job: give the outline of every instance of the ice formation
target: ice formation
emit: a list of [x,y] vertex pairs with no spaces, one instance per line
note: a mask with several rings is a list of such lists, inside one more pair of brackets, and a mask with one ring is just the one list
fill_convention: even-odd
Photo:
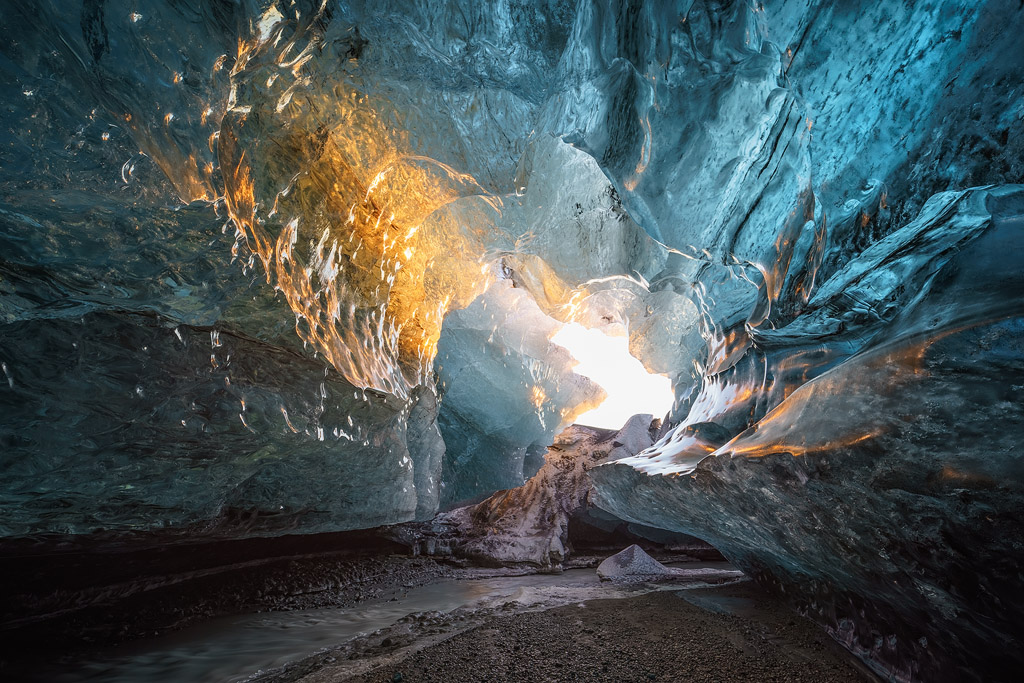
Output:
[[1024,474],[1019,453],[1024,285],[1019,245],[1024,213],[1024,54],[1018,48],[1024,13],[1014,0],[856,3],[815,0],[458,2],[265,0],[226,2],[86,0],[72,8],[54,0],[11,5],[3,15],[0,213],[0,529],[4,539],[118,536],[140,543],[351,529],[417,519],[521,484],[538,470],[557,433],[605,397],[553,339],[567,324],[622,333],[645,370],[670,378],[675,397],[659,443],[592,471],[601,505],[624,519],[706,537],[743,568],[787,592],[879,670],[898,680],[993,680],[1018,667]]

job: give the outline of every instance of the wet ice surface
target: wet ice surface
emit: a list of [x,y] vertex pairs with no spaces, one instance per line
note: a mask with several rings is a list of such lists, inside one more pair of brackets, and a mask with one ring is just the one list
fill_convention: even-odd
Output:
[[[513,600],[523,609],[550,607],[589,599],[624,597],[660,588],[652,585],[625,587],[602,584],[593,569],[574,569],[561,574],[513,576],[441,581],[413,588],[394,601],[370,601],[350,609],[321,609],[241,615],[216,619],[174,633],[113,648],[90,659],[42,673],[41,680],[68,683],[84,681],[126,682],[153,681],[190,683],[244,681],[257,671],[275,668],[360,635],[392,625],[406,615],[426,611],[449,612],[461,607],[496,607]],[[688,569],[731,569],[726,562],[685,563]],[[677,590],[688,584],[676,582],[660,587]],[[695,578],[691,585],[707,585]]]

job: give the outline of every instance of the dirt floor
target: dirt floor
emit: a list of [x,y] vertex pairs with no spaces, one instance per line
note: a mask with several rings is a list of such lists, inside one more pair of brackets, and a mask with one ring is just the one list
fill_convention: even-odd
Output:
[[842,682],[877,681],[866,669],[811,622],[797,615],[748,580],[724,586],[650,593],[624,599],[599,599],[537,612],[489,616],[479,624],[445,639],[429,638],[419,644],[404,639],[388,657],[389,639],[371,649],[374,655],[354,668],[364,670],[353,676],[353,662],[371,654],[349,652],[346,656],[319,658],[315,665],[285,678],[311,683],[338,681],[404,683],[427,681],[449,683],[489,681],[648,681],[725,682],[729,681]]

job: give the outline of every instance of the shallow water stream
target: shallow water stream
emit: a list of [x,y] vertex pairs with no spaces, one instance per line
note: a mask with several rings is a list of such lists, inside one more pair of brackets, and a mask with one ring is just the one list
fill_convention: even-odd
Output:
[[[589,599],[622,597],[637,594],[638,588],[621,588],[599,581],[594,569],[574,569],[555,575],[504,576],[474,579],[447,579],[406,590],[395,598],[367,601],[355,607],[247,614],[215,619],[166,635],[137,641],[103,651],[88,660],[47,673],[46,680],[62,683],[93,681],[136,683],[143,681],[203,683],[244,681],[257,671],[271,669],[363,634],[391,625],[408,614],[425,611],[447,612],[466,606],[496,606],[513,600],[525,608],[563,604]],[[730,569],[725,562],[686,563],[687,569]],[[672,588],[685,587],[673,582]]]

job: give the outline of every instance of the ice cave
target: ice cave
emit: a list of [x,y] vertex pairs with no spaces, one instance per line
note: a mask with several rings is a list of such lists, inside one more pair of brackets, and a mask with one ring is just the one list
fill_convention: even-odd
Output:
[[0,678],[11,681],[791,681],[1010,682],[1024,671],[1024,331],[1024,1],[1011,0],[6,0],[0,20],[0,550]]

